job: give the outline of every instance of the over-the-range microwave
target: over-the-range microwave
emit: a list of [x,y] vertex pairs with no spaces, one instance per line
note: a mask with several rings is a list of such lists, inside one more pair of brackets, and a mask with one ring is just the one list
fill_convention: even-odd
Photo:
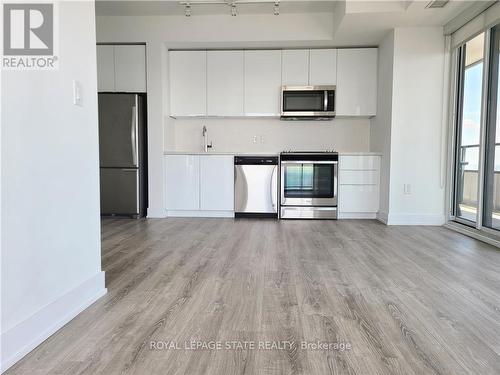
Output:
[[330,86],[282,86],[281,95],[281,119],[286,120],[328,120],[335,117],[335,96],[336,86],[328,85]]

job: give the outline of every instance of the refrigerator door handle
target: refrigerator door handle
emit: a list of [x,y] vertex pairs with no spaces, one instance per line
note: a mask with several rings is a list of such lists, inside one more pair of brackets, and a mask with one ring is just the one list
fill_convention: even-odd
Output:
[[132,109],[131,131],[131,136],[132,156],[133,165],[138,167],[138,157],[137,153],[138,149],[137,122],[138,113],[137,112],[137,106],[133,106]]

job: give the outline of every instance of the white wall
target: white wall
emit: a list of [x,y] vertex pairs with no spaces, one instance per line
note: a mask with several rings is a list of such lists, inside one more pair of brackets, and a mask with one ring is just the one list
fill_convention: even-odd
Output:
[[390,31],[380,44],[378,52],[378,85],[377,116],[371,119],[370,136],[370,147],[371,151],[382,152],[382,160],[380,176],[380,216],[382,220],[386,221],[389,210],[390,176],[391,138],[393,90],[393,71],[394,49],[394,31]]
[[[274,119],[179,119],[172,120],[173,132],[175,139],[174,148],[167,150],[190,151],[203,149],[202,126],[207,126],[209,142],[213,141],[214,151],[229,152],[270,152],[274,153],[289,149],[310,150],[363,151],[369,151],[370,125],[370,119],[335,119],[331,121],[282,121]],[[253,143],[254,135],[257,142]]]
[[[104,275],[101,271],[100,241],[98,138],[94,2],[63,2],[59,6],[60,36],[59,71],[3,71],[1,86],[1,117],[2,123],[1,168],[2,180],[1,203],[1,236],[2,244],[1,267],[1,357],[3,370],[19,359],[105,292]],[[83,88],[83,107],[73,106],[72,79],[80,81]]]
[[[419,28],[396,28],[393,33],[384,39],[379,56],[388,65],[379,71],[379,110],[377,118],[372,121],[372,131],[371,150],[384,152],[384,168],[389,168],[381,173],[381,211],[380,219],[390,224],[415,224],[440,225],[445,222],[445,193],[441,185],[442,111],[445,47],[442,27],[421,27]],[[390,86],[391,72],[389,67],[392,53],[392,96]],[[404,184],[410,185],[410,193],[405,195]],[[387,83],[383,83],[383,77],[387,78]],[[389,188],[384,187],[389,183]]]

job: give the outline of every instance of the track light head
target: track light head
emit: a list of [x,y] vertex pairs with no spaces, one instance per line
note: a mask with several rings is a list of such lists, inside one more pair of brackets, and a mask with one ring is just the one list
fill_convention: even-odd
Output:
[[191,6],[189,2],[185,4],[185,15],[186,17],[190,17],[191,15]]

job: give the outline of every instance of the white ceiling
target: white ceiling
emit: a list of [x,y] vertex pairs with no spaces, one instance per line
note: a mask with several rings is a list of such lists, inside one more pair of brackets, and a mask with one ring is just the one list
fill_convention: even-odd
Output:
[[[383,1],[373,0],[347,0],[327,1],[280,0],[280,17],[284,19],[288,15],[303,14],[309,18],[318,15],[331,14],[333,28],[331,32],[331,41],[337,45],[370,45],[377,44],[388,31],[395,27],[430,26],[437,26],[445,24],[473,4],[480,1],[450,0],[444,8],[428,9],[426,7],[430,0]],[[230,7],[226,5],[192,4],[192,17],[184,17],[185,7],[176,0],[148,1],[126,0],[96,0],[96,15],[101,16],[172,16],[183,17],[188,22],[195,24],[198,17],[213,15],[226,15],[235,21],[239,18],[230,16]],[[255,4],[237,4],[238,15],[273,15],[273,3],[257,3]]]

